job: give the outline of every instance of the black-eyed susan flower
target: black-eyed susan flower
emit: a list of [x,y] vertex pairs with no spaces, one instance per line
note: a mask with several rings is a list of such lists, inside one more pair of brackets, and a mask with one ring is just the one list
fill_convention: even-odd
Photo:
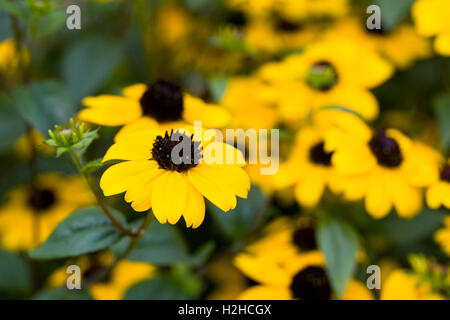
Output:
[[144,84],[136,84],[122,89],[122,96],[104,95],[84,98],[82,102],[87,108],[83,109],[78,115],[79,119],[88,122],[105,126],[124,126],[115,137],[116,141],[130,133],[143,130],[156,129],[161,127],[168,129],[186,124],[193,124],[195,120],[202,121],[204,127],[213,128],[220,128],[226,125],[230,119],[228,112],[219,106],[206,103],[201,99],[182,92],[180,87],[169,82],[158,80],[148,87]]
[[405,24],[398,26],[393,30],[388,32],[382,28],[370,30],[367,28],[365,20],[350,18],[342,21],[325,33],[324,38],[334,38],[338,37],[347,39],[351,39],[360,46],[377,53],[391,62],[396,66],[402,69],[408,68],[417,60],[427,58],[431,53],[431,46],[429,41],[417,33],[413,26]]
[[78,177],[64,177],[56,173],[47,173],[37,176],[34,187],[23,185],[14,189],[9,193],[7,202],[0,209],[0,243],[2,247],[11,250],[26,250],[31,249],[44,242],[57,225],[66,217],[75,210],[81,207],[91,204],[94,200],[84,180]]
[[340,180],[341,184],[337,189],[341,188],[347,200],[356,200],[364,198],[367,212],[375,218],[381,218],[387,215],[394,206],[400,218],[411,218],[418,214],[423,205],[423,188],[437,181],[440,156],[435,150],[419,142],[411,140],[396,129],[385,129],[373,131],[361,121],[355,121],[352,127],[347,127],[347,134],[339,135],[334,135],[330,132],[327,138],[328,147],[334,151],[332,161],[338,173],[346,177]]
[[374,52],[362,49],[355,43],[339,39],[320,42],[307,47],[303,53],[290,55],[281,62],[265,64],[260,70],[258,75],[271,84],[274,96],[278,98],[278,105],[282,118],[288,122],[295,122],[305,118],[310,111],[321,107],[336,106],[342,106],[352,109],[366,119],[374,119],[378,114],[378,103],[373,94],[368,90],[382,83],[390,77],[393,70],[392,66]]
[[82,280],[90,280],[89,278],[104,272],[105,277],[89,285],[88,290],[89,294],[96,300],[118,300],[122,299],[129,288],[138,282],[150,279],[155,275],[156,268],[148,263],[136,262],[128,260],[120,260],[112,269],[109,273],[105,272],[114,262],[113,256],[108,252],[101,252],[93,255],[86,256],[81,256],[73,261],[72,260],[64,266],[54,271],[49,277],[46,284],[51,288],[56,288],[65,285],[68,277],[66,270],[67,266],[75,264],[80,267]]
[[[235,265],[247,276],[258,283],[242,292],[238,298],[248,300],[270,299],[283,300],[293,299],[310,300],[325,300],[334,298],[329,280],[325,270],[325,259],[323,255],[317,248],[314,224],[310,219],[301,219],[295,223],[287,219],[281,218],[269,225],[265,233],[261,239],[247,247],[243,252],[238,254],[235,259]],[[373,299],[372,295],[363,284],[351,279],[341,299]]]
[[450,216],[447,216],[443,218],[444,227],[437,230],[434,235],[434,239],[441,247],[444,252],[449,256],[450,256]]
[[417,32],[422,35],[427,37],[436,36],[434,44],[435,50],[442,55],[450,55],[450,3],[445,0],[417,0],[412,7],[412,16],[415,22]]
[[441,300],[445,298],[441,295],[433,291],[430,283],[422,281],[418,275],[403,269],[397,269],[390,274],[382,286],[380,298],[382,300]]
[[442,167],[440,174],[439,179],[428,188],[426,194],[426,198],[428,206],[433,209],[437,209],[442,206],[450,209],[450,160]]
[[[232,146],[221,142],[202,143],[202,137],[198,138],[183,130],[171,131],[173,132],[143,131],[128,135],[112,146],[107,152],[103,161],[114,160],[126,160],[107,169],[101,178],[100,185],[106,197],[125,192],[125,200],[130,203],[136,212],[146,211],[152,208],[153,213],[160,223],[169,223],[174,224],[183,216],[188,227],[196,228],[203,222],[205,211],[204,196],[223,211],[228,211],[236,207],[236,196],[246,199],[250,184],[248,176],[240,166],[244,163],[241,153]],[[175,149],[180,147],[183,143],[187,150]]]
[[327,187],[333,189],[335,181],[339,178],[337,172],[332,165],[332,158],[333,152],[325,149],[325,138],[323,128],[312,126],[306,126],[297,133],[296,142],[291,154],[286,162],[282,164],[278,173],[274,178],[275,187],[279,189],[283,189],[289,186],[295,186],[295,196],[299,204],[308,207],[313,207],[317,205]]

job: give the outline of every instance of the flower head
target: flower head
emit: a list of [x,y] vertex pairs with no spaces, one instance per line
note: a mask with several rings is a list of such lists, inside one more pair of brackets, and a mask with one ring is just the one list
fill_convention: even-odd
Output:
[[[149,131],[136,132],[127,136],[112,146],[107,152],[103,161],[113,160],[126,160],[107,169],[101,178],[100,185],[105,195],[108,196],[125,192],[125,200],[131,204],[135,211],[146,211],[152,208],[153,212],[160,223],[169,223],[174,224],[183,216],[188,227],[196,228],[203,222],[205,210],[204,196],[225,212],[236,207],[236,196],[246,198],[250,185],[249,179],[244,170],[240,167],[244,162],[239,151],[233,147],[224,143],[214,142],[203,144],[201,139],[183,129],[169,132]],[[225,163],[225,157],[234,159],[232,163]]]

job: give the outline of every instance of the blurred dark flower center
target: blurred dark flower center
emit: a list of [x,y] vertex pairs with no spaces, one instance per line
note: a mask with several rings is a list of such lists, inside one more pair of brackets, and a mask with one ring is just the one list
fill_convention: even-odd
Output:
[[39,211],[43,211],[48,209],[54,205],[56,201],[56,197],[54,192],[52,190],[48,189],[33,189],[28,199],[28,204],[35,210],[39,212]]
[[385,130],[381,130],[375,134],[369,142],[370,149],[376,158],[379,165],[389,168],[395,168],[401,165],[403,161],[403,156],[400,149],[399,144],[395,140],[391,138],[386,136]]
[[446,165],[441,172],[441,176],[440,174],[441,180],[445,181],[450,182],[450,165]]
[[314,164],[326,166],[331,166],[331,160],[333,153],[334,152],[329,152],[325,151],[324,146],[324,142],[322,141],[312,146],[309,151],[309,155],[310,161],[314,163]]
[[[193,136],[190,137],[183,133],[177,131],[175,132],[171,131],[170,136],[166,130],[164,137],[158,136],[153,144],[152,153],[152,159],[156,161],[161,169],[172,171],[185,172],[196,166],[201,158],[201,151],[200,142],[196,141],[193,141]],[[182,147],[186,143],[187,148],[191,151],[187,152],[183,152],[186,148]],[[177,150],[173,151],[177,146]]]
[[315,250],[317,249],[317,245],[315,235],[315,231],[314,227],[310,226],[306,226],[308,227],[302,227],[297,229],[293,232],[292,239],[293,243],[302,251],[308,251]]
[[244,12],[236,10],[230,10],[227,14],[225,18],[225,23],[236,27],[242,27],[246,25],[248,21],[246,14]]
[[140,102],[144,115],[154,118],[161,123],[181,120],[182,118],[184,106],[183,95],[181,88],[174,84],[162,80],[158,80],[151,85],[141,98]]
[[334,87],[338,82],[338,74],[334,66],[330,63],[326,61],[320,61],[311,66],[306,76],[306,83],[311,87],[316,90],[321,91],[327,91]]
[[306,300],[327,300],[331,298],[331,288],[325,271],[322,267],[316,266],[310,266],[304,269],[303,269],[294,276],[290,285],[293,297],[297,299]]
[[288,33],[293,33],[298,31],[302,29],[303,28],[302,24],[292,21],[280,16],[281,15],[275,15],[274,19],[275,23],[275,29],[278,31]]

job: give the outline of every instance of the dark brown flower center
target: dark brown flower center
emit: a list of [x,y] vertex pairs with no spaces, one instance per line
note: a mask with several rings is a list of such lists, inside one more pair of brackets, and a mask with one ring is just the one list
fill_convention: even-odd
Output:
[[299,23],[292,21],[280,16],[281,15],[275,15],[274,19],[275,23],[275,29],[278,31],[286,33],[293,33],[298,31],[302,29],[303,26]]
[[317,245],[315,235],[315,229],[312,225],[307,227],[303,227],[296,229],[293,233],[292,238],[292,242],[302,251],[308,251],[315,250],[317,249]]
[[324,142],[322,141],[312,146],[309,151],[309,158],[311,162],[318,165],[327,166],[331,166],[331,160],[333,153],[334,152],[329,152],[325,151],[324,146]]
[[142,109],[144,115],[154,118],[161,123],[181,120],[182,118],[184,108],[183,95],[181,88],[178,86],[169,82],[158,80],[152,84],[140,99],[140,102]]
[[157,161],[160,169],[172,171],[185,172],[194,167],[198,164],[202,156],[200,142],[196,141],[193,141],[193,136],[190,137],[185,134],[178,131],[175,132],[171,131],[170,136],[166,130],[164,137],[158,136],[153,144],[152,151],[152,159]]
[[403,161],[403,156],[401,152],[399,144],[393,139],[387,136],[384,130],[380,130],[378,133],[374,134],[369,143],[370,149],[376,158],[379,165],[389,168],[395,168],[400,166]]
[[54,205],[56,201],[56,197],[54,191],[50,189],[33,189],[28,199],[28,204],[36,211],[44,211],[50,208]]
[[316,266],[310,266],[304,269],[303,269],[294,276],[290,285],[293,297],[297,299],[308,300],[327,300],[331,298],[331,288],[325,271],[322,267]]
[[445,181],[450,183],[450,165],[446,165],[442,170],[441,173],[440,178],[441,176],[441,180]]
[[312,88],[316,90],[325,92],[333,88],[337,84],[339,79],[338,74],[334,66],[330,63],[326,61],[319,61],[311,66],[306,76],[306,83]]

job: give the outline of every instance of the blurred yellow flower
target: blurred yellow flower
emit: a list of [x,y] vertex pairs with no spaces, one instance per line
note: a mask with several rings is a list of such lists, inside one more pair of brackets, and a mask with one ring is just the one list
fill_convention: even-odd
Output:
[[230,116],[227,111],[217,105],[207,104],[200,99],[183,93],[180,87],[171,83],[162,80],[154,82],[149,88],[144,84],[136,84],[122,89],[123,96],[105,95],[84,98],[82,102],[87,107],[77,115],[80,120],[106,126],[119,126],[126,125],[116,136],[116,141],[128,134],[139,131],[153,129],[164,128],[168,129],[182,125],[186,123],[191,124],[195,121],[202,121],[204,127],[213,128],[220,128],[226,125],[230,120]]
[[[151,279],[155,275],[156,268],[149,264],[141,262],[136,262],[128,260],[120,260],[112,269],[110,273],[106,274],[106,278],[91,284],[88,289],[91,296],[96,300],[118,300],[122,299],[129,288],[140,281]],[[64,266],[54,271],[47,280],[48,286],[52,288],[56,288],[65,285],[68,277],[66,270],[68,265],[75,265],[79,266],[81,271],[82,281],[87,280],[89,276],[93,276],[96,272],[100,272],[102,269],[107,270],[112,264],[114,260],[113,256],[108,252],[101,252],[96,254],[87,256],[87,255],[79,257],[75,261],[71,261]]]
[[335,38],[339,37],[352,40],[360,46],[377,53],[386,58],[398,67],[402,69],[410,67],[416,60],[426,58],[431,55],[431,49],[430,42],[426,39],[417,34],[413,27],[405,24],[397,27],[389,33],[381,29],[368,30],[365,21],[360,19],[350,18],[342,21],[325,33],[324,38]]
[[412,16],[415,22],[417,32],[422,35],[427,37],[436,36],[434,44],[435,50],[440,54],[450,56],[450,2],[446,0],[417,0],[412,7]]
[[18,51],[16,42],[12,39],[7,39],[0,42],[0,72],[6,76],[4,77],[13,77],[17,71],[20,66],[21,61],[28,64],[30,59],[28,51],[22,48],[20,54]]
[[[307,218],[299,219],[295,223],[286,218],[279,218],[268,226],[262,238],[249,246],[236,256],[235,265],[248,277],[260,284],[251,286],[240,295],[239,299],[249,300],[272,299],[278,300],[299,299],[305,300],[316,299],[321,300],[333,298],[331,287],[325,269],[325,259],[321,252],[317,250],[315,238],[315,230],[313,222]],[[341,299],[345,300],[360,299],[374,299],[368,289],[361,282],[350,280]]]
[[413,274],[409,274],[406,270],[398,269],[391,273],[381,288],[381,294],[380,298],[383,300],[440,300],[444,299],[440,294],[434,293],[433,294],[430,283],[422,282],[419,276]]
[[283,189],[289,186],[295,185],[295,196],[299,204],[308,207],[313,207],[318,204],[324,192],[327,187],[333,189],[334,183],[338,179],[338,175],[331,162],[333,153],[325,150],[324,132],[322,128],[312,126],[308,126],[303,128],[298,132],[295,145],[289,158],[286,163],[282,164],[278,173],[274,177],[274,184],[277,189]]
[[393,129],[381,130],[373,132],[360,121],[359,125],[356,121],[353,128],[347,127],[348,132],[354,132],[340,136],[333,136],[331,132],[327,138],[328,148],[334,150],[332,161],[338,173],[346,177],[340,180],[341,184],[337,189],[341,188],[347,200],[356,200],[364,198],[366,210],[375,218],[381,218],[387,215],[394,206],[400,218],[411,218],[418,214],[423,205],[423,195],[422,188],[430,185],[438,179],[438,172],[440,156],[435,150],[419,142],[410,139],[397,130]]
[[[213,142],[206,146],[201,143],[202,137],[191,136],[184,131],[178,131],[173,132],[143,131],[128,135],[123,139],[109,148],[103,160],[128,160],[112,166],[105,171],[101,178],[100,185],[106,197],[125,192],[125,200],[131,203],[134,210],[140,212],[151,209],[160,223],[176,224],[183,214],[187,227],[197,228],[203,222],[205,211],[204,196],[225,212],[236,207],[236,196],[246,199],[250,185],[250,181],[244,170],[240,167],[239,163],[244,163],[241,153],[232,146],[225,143]],[[189,141],[191,153],[185,156],[181,150],[178,159],[172,159],[172,150],[185,139]],[[223,159],[214,162],[215,157],[204,153],[208,148],[222,150]],[[237,161],[233,164],[226,164],[224,159],[230,155]],[[188,162],[181,162],[186,158]],[[179,159],[180,163],[176,164]]]
[[443,251],[449,256],[450,256],[450,216],[445,216],[443,222],[444,220],[444,227],[440,229],[435,232],[434,237],[435,241],[441,246]]
[[273,97],[278,100],[281,117],[288,122],[294,122],[303,119],[310,111],[321,107],[332,106],[342,106],[352,109],[366,119],[372,120],[378,116],[378,103],[375,97],[368,89],[375,87],[389,78],[393,71],[392,66],[373,52],[361,49],[357,44],[340,39],[340,41],[330,40],[314,44],[307,48],[303,53],[290,55],[281,62],[267,64],[261,68],[258,75],[271,84]]
[[57,225],[65,218],[76,209],[91,204],[94,200],[92,195],[84,180],[80,177],[64,177],[56,173],[45,173],[36,177],[36,186],[32,188],[29,186],[22,185],[12,190],[8,195],[8,200],[0,209],[0,245],[9,250],[26,250],[31,249],[44,242]]
[[440,179],[439,179],[429,187],[426,193],[426,198],[428,206],[433,209],[437,209],[442,206],[446,207],[446,208],[450,209],[450,158],[447,163],[443,167],[440,173]]

